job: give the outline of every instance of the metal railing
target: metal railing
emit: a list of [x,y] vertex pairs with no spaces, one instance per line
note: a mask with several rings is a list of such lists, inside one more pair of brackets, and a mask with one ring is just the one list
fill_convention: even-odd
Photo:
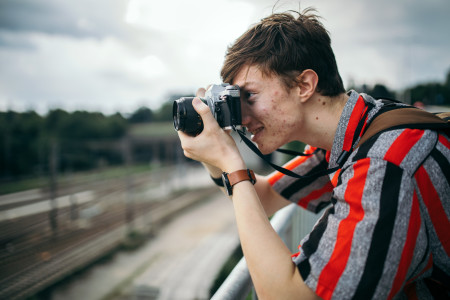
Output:
[[[297,252],[297,247],[301,239],[308,234],[320,215],[314,214],[299,207],[295,204],[291,204],[275,214],[271,220],[271,223],[274,229],[292,252]],[[253,287],[252,283],[245,259],[246,258],[242,258],[213,296],[211,300],[231,300],[246,299]],[[253,290],[252,298],[257,300],[256,294]]]

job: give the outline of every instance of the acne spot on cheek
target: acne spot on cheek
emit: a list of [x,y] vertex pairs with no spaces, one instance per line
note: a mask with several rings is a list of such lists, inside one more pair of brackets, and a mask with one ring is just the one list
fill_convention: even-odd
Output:
[[327,103],[323,102],[322,105],[325,105]]
[[320,118],[316,117],[316,121],[317,120]]

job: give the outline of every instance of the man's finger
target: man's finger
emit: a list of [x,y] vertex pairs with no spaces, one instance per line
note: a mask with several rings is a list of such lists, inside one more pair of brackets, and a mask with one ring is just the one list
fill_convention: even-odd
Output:
[[202,101],[201,100],[199,97],[195,97],[192,102],[192,105],[199,115],[200,114],[203,118],[203,115],[209,113],[210,111],[209,107]]
[[204,97],[206,91],[207,90],[203,88],[199,88],[196,93],[196,96],[199,97]]

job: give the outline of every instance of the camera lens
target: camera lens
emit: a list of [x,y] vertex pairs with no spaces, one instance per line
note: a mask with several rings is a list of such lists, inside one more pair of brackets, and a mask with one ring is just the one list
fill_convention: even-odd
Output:
[[173,106],[173,121],[175,129],[185,132],[186,134],[193,135],[199,134],[203,129],[203,123],[199,114],[195,110],[192,105],[192,101],[195,97],[183,97],[179,99],[174,101]]

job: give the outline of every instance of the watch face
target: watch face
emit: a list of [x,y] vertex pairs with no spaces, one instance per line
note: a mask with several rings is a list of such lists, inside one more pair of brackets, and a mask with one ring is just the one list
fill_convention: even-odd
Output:
[[230,184],[228,177],[228,173],[224,172],[222,174],[222,178],[224,185],[225,189],[226,188],[228,196],[231,196],[232,194],[232,186]]

